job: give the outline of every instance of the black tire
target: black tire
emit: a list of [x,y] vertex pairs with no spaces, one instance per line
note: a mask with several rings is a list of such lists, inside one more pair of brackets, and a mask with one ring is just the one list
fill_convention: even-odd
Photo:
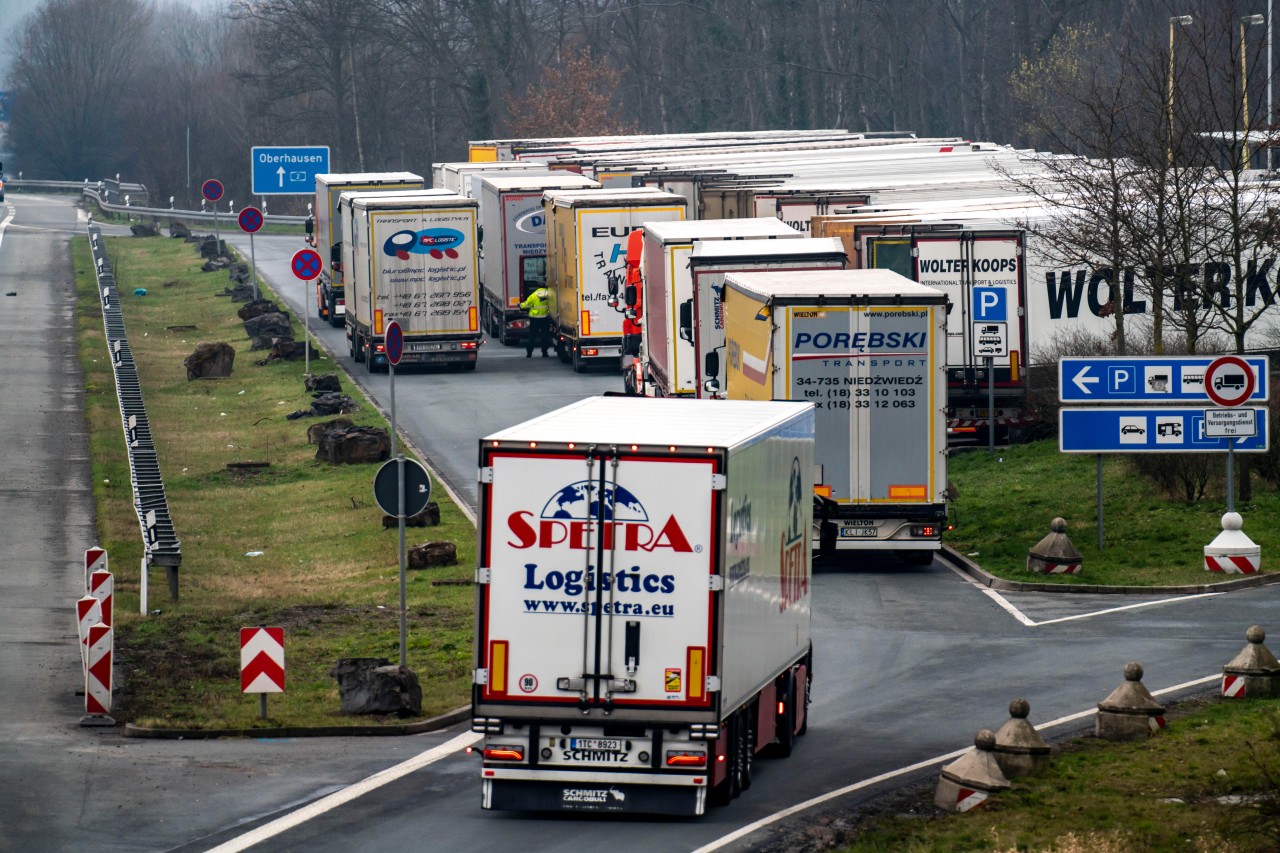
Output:
[[371,342],[364,349],[364,358],[366,370],[369,374],[377,373],[375,367],[376,357],[376,349]]
[[744,709],[740,714],[741,722],[742,743],[743,747],[739,767],[740,789],[745,792],[751,788],[754,764],[755,745],[755,727],[753,722],[757,717],[757,706],[753,703],[748,709]]
[[789,670],[784,678],[782,691],[784,712],[777,717],[777,727],[775,748],[776,754],[780,757],[789,757],[792,753],[794,747],[796,726],[795,707],[796,691],[794,670]]
[[575,347],[572,353],[572,366],[575,373],[583,373],[586,367],[586,365],[581,355],[581,347]]
[[797,730],[797,736],[802,736],[807,733],[809,714],[809,707],[811,703],[812,680],[811,675],[811,667],[806,665],[806,677],[805,684],[806,688],[802,719],[799,727]]
[[475,371],[478,362],[473,361],[461,364],[461,369],[465,371]]
[[736,714],[728,723],[726,758],[726,774],[724,780],[710,789],[709,796],[711,804],[715,806],[726,806],[741,792],[734,787],[739,783],[737,767],[737,748],[738,742]]
[[557,355],[561,363],[568,364],[572,361],[572,355],[567,345],[562,341],[558,341],[556,344]]
[[916,566],[928,566],[933,562],[934,552],[930,550],[912,550],[901,552],[901,557],[903,561],[909,565]]

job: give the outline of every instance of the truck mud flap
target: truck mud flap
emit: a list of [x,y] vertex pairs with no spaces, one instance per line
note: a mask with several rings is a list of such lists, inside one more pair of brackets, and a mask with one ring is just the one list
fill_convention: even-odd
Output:
[[485,780],[484,807],[497,810],[567,811],[676,815],[700,815],[705,809],[705,787],[562,782],[539,782],[520,780],[496,780]]

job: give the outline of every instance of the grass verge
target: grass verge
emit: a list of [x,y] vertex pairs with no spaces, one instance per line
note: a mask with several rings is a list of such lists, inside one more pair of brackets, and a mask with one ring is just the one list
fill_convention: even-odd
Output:
[[[1203,550],[1221,531],[1220,518],[1226,508],[1220,488],[1191,506],[1162,494],[1149,479],[1136,472],[1129,457],[1103,456],[1103,551],[1097,549],[1096,466],[1095,456],[1059,453],[1056,439],[998,449],[994,458],[984,449],[952,454],[949,461],[949,477],[956,493],[951,505],[955,527],[944,540],[996,576],[1008,579],[1063,584],[1131,585],[1136,586],[1202,584],[1224,579],[1203,569]],[[1049,524],[1056,515],[1067,520],[1067,535],[1084,557],[1081,575],[1034,575],[1026,571],[1027,554],[1049,531]],[[1280,527],[1259,520],[1280,517],[1280,494],[1256,487],[1252,504],[1236,506],[1245,519],[1245,531],[1266,555],[1280,546]]]
[[1036,851],[1060,853],[1117,853],[1135,851],[1195,851],[1199,853],[1249,853],[1280,850],[1280,699],[1226,701],[1203,699],[1183,702],[1171,709],[1169,727],[1163,734],[1143,741],[1117,744],[1090,737],[1075,739],[1055,749],[1052,765],[1040,775],[1013,780],[1012,788],[989,799],[982,807],[960,815],[942,815],[932,804],[932,782],[873,806],[843,823],[854,826],[843,837],[845,853],[924,853],[930,851]]
[[[267,353],[254,352],[225,290],[226,273],[202,273],[193,245],[166,238],[107,238],[128,331],[183,558],[180,602],[171,602],[161,569],[150,573],[149,617],[139,615],[140,531],[132,500],[127,457],[87,241],[76,237],[72,247],[77,281],[79,354],[84,373],[99,544],[108,549],[115,580],[118,669],[124,681],[114,716],[143,725],[197,728],[366,724],[371,720],[340,717],[336,682],[327,674],[338,658],[376,656],[399,660],[397,529],[385,529],[371,491],[376,466],[336,466],[316,460],[305,431],[318,418],[286,419],[287,414],[310,406],[302,361],[258,364]],[[474,527],[439,488],[432,491],[441,507],[440,527],[409,530],[409,544],[444,539],[457,545],[457,566],[409,573],[409,665],[422,680],[424,717],[440,713],[468,701],[471,646]],[[287,693],[269,697],[267,721],[258,721],[258,698],[239,693],[238,628],[266,624],[286,627]],[[182,361],[202,341],[225,341],[237,350],[231,378],[188,382]],[[357,423],[387,427],[379,413],[342,374],[343,390],[362,404],[350,418]],[[258,473],[235,473],[226,466],[238,462],[268,462]],[[324,359],[312,363],[312,373],[340,372]],[[438,578],[463,584],[434,586]],[[264,285],[263,298],[276,298]]]

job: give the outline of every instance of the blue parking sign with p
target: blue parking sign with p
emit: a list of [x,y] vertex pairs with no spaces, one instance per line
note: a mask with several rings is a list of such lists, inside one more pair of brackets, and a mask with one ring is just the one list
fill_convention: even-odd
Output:
[[974,287],[972,291],[973,303],[973,322],[1007,322],[1007,292],[1005,288],[997,287]]

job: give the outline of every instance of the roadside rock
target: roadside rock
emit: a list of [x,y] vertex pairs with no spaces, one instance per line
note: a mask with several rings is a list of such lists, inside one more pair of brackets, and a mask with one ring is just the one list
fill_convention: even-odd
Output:
[[[422,512],[406,518],[406,527],[423,527],[440,525],[440,512],[438,502],[429,502]],[[384,514],[382,522],[384,528],[398,528],[398,517]]]
[[225,378],[231,375],[236,351],[226,342],[200,342],[194,352],[185,359],[183,363],[186,368],[188,381],[206,378]]
[[244,321],[244,327],[248,337],[263,337],[267,336],[292,339],[292,329],[290,319],[287,315],[278,311],[259,314]]
[[402,717],[420,715],[421,709],[422,693],[418,678],[412,670],[393,665],[385,658],[348,658],[339,660],[329,674],[337,680],[341,703],[341,713],[350,715],[373,714],[396,714]]
[[347,418],[337,418],[327,421],[310,425],[307,430],[308,443],[312,445],[318,445],[324,433],[330,430],[344,428],[348,428],[354,426],[353,422]]
[[169,226],[169,237],[184,239],[191,237],[190,229],[184,223],[178,222],[171,222]]
[[306,390],[310,392],[341,392],[341,386],[338,374],[314,374],[305,378],[304,382]]
[[352,427],[329,430],[321,435],[315,459],[333,464],[367,464],[385,461],[390,458],[390,439],[387,431],[380,428],[363,426]]
[[457,565],[456,547],[453,542],[438,541],[425,543],[408,549],[406,555],[408,569],[423,569],[440,566]]
[[155,237],[159,236],[159,227],[157,223],[153,222],[145,222],[129,226],[133,237]]
[[260,299],[255,301],[251,301],[243,306],[237,311],[237,315],[243,322],[265,314],[272,313],[283,313],[273,301],[265,299]]

